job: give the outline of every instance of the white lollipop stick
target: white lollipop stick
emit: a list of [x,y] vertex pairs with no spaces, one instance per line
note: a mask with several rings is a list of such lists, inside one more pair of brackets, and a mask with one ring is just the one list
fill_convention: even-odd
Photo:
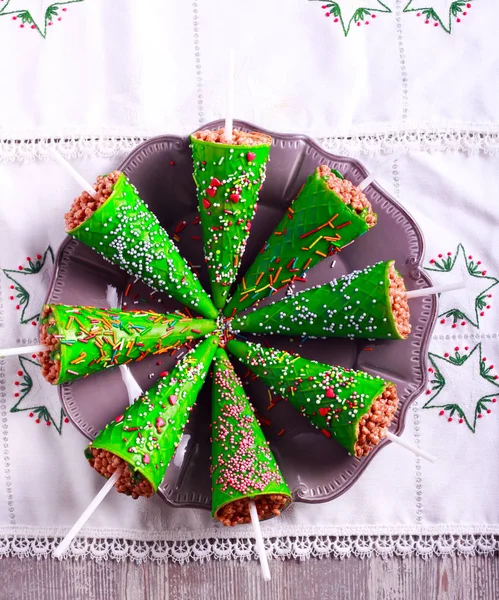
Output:
[[394,162],[398,158],[399,154],[392,154],[385,159],[374,172],[369,175],[363,180],[359,183],[357,187],[362,191],[371,184],[379,173],[384,171],[386,167]]
[[234,78],[235,62],[233,49],[231,48],[228,53],[227,91],[226,107],[225,130],[225,136],[230,144],[232,140],[233,120],[234,98]]
[[37,353],[49,349],[44,345],[34,345],[28,346],[21,347],[0,349],[0,359],[7,356],[11,356],[23,354],[28,354]]
[[251,519],[255,535],[256,545],[264,580],[269,581],[271,578],[267,556],[262,535],[260,521],[258,517],[256,506],[254,500],[249,500],[249,506]]
[[417,298],[422,296],[438,294],[443,292],[455,290],[465,288],[466,286],[465,282],[462,279],[461,281],[449,283],[450,284],[443,284],[431,287],[413,290],[407,292],[407,299]]
[[116,470],[106,482],[67,534],[53,553],[53,558],[59,558],[67,551],[73,540],[86,522],[104,499],[121,475],[123,467]]
[[79,185],[82,189],[89,193],[89,195],[96,199],[97,193],[89,183],[67,162],[54,147],[49,147],[49,149],[54,158],[62,167],[66,169],[69,174]]
[[414,445],[406,441],[390,432],[386,432],[386,438],[410,451],[414,454],[428,461],[433,463],[436,461],[436,457],[425,451],[418,448]]

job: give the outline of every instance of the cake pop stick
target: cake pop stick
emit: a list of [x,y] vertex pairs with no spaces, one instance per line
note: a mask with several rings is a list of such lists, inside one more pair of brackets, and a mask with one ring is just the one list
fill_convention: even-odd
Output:
[[444,292],[462,289],[466,287],[465,280],[460,281],[452,282],[448,284],[442,284],[426,288],[411,290],[407,292],[407,299],[411,299],[424,296],[431,295],[436,295]]
[[16,347],[10,348],[0,349],[0,359],[8,356],[12,356],[24,354],[35,354],[44,351],[48,348],[42,344],[38,344],[36,345],[31,345],[20,347]]
[[414,454],[432,463],[436,462],[436,457],[433,455],[423,450],[418,448],[414,445],[399,437],[387,430],[386,434],[386,438],[400,446],[408,450]]
[[228,144],[232,142],[233,117],[234,109],[234,80],[235,60],[233,47],[228,49],[228,63],[227,86],[227,97],[226,108],[225,129],[224,127]]
[[377,168],[374,172],[370,174],[363,180],[359,183],[357,187],[362,191],[366,189],[376,178],[378,174],[384,172],[387,166],[392,165],[394,161],[398,159],[398,154],[394,154],[387,157]]
[[[93,189],[94,195],[85,191],[74,200],[70,211],[66,215],[66,228],[68,234],[84,243],[127,272],[141,279],[154,290],[162,291],[208,318],[217,318],[218,313],[211,300],[158,220],[139,196],[136,189],[123,173],[115,171],[103,177],[99,177]],[[67,162],[61,157],[61,164],[67,168]]]
[[50,146],[49,149],[54,159],[63,167],[79,186],[89,194],[92,198],[97,199],[97,193],[95,189],[71,166],[69,162],[65,160],[62,156],[54,147]]
[[61,558],[64,553],[68,550],[73,540],[110,491],[122,474],[123,468],[118,468],[105,483],[97,494],[57,547],[53,553],[53,558]]
[[302,281],[305,272],[327,257],[341,250],[375,225],[377,218],[364,194],[343,177],[340,173],[323,165],[311,174],[296,198],[288,208],[283,218],[244,276],[224,310],[224,315],[230,317],[268,296],[297,279]]
[[262,534],[260,522],[254,500],[249,500],[249,509],[252,523],[255,535],[255,541],[264,580],[269,581],[271,580],[269,565]]

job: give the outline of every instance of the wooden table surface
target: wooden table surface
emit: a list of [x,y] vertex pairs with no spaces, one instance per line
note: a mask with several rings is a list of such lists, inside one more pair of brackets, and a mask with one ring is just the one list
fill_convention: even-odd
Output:
[[353,557],[345,560],[327,559],[313,559],[301,562],[292,560],[282,561],[275,560],[271,562],[272,582],[262,582],[258,562],[211,561],[204,563],[164,564],[103,561],[99,564],[90,559],[63,561],[8,558],[0,560],[0,600],[195,600],[199,598],[210,600],[394,600],[496,600],[499,596],[499,556],[467,557],[450,556],[425,560],[417,557],[361,560]]

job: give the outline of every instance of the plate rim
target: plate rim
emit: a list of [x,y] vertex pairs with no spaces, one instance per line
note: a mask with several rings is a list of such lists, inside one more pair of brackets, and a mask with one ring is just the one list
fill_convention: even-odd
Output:
[[[426,386],[427,382],[428,352],[432,333],[436,324],[438,303],[436,297],[432,295],[428,325],[423,332],[419,342],[419,361],[418,368],[422,375],[421,382],[409,393],[400,410],[395,432],[399,435],[405,430],[407,411]],[[410,257],[409,262],[412,268],[410,277],[414,280],[423,279],[423,284],[417,287],[432,286],[431,278],[424,270],[422,263],[425,250],[425,239],[420,227],[409,211],[404,207],[375,180],[369,186],[396,208],[410,223],[418,241],[418,248],[416,256]],[[351,164],[365,177],[370,173],[357,158],[336,155],[321,147],[315,140],[304,134],[274,132],[242,120],[234,120],[234,127],[265,133],[271,136],[275,145],[277,139],[300,141],[312,148],[322,157]],[[343,484],[339,493],[334,488],[320,496],[305,495],[311,488],[304,484],[297,487],[293,492],[293,501],[314,504],[327,502],[342,495],[355,484],[378,452],[393,442],[383,439],[368,456],[357,460],[361,463],[347,483]],[[136,156],[152,145],[166,142],[175,144],[178,150],[189,144],[190,135],[182,136],[171,134],[164,134],[149,138],[136,146],[123,160],[117,168],[124,171]],[[64,260],[68,260],[79,242],[67,234],[59,246],[54,262],[54,268],[45,301],[49,302],[58,282],[60,269]],[[91,435],[78,423],[74,421],[67,405],[71,386],[66,384],[58,386],[58,393],[63,407],[73,426],[87,439],[92,439]],[[210,509],[205,503],[190,501],[175,502],[158,488],[158,493],[169,506],[176,507]],[[205,124],[193,131],[223,127],[224,121],[219,119]]]

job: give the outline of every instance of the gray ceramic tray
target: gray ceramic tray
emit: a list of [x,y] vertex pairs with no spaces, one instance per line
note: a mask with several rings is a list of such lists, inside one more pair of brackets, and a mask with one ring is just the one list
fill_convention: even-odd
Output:
[[[259,381],[250,381],[247,390],[258,412],[272,422],[264,430],[296,501],[315,503],[333,499],[346,491],[388,442],[383,442],[366,458],[360,460],[350,456],[339,446],[316,430],[286,402],[280,401],[268,412],[269,392]],[[298,351],[305,357],[366,371],[388,378],[397,384],[401,402],[391,430],[399,435],[402,431],[408,406],[426,384],[427,348],[436,316],[435,296],[411,300],[413,332],[407,342],[393,341],[372,342],[341,340],[292,340],[282,337],[263,338],[274,346]],[[200,224],[193,224],[197,213],[195,188],[191,175],[192,165],[187,137],[161,136],[139,145],[120,167],[137,187],[145,201],[169,231],[173,232],[182,220],[188,223],[180,234],[179,249],[195,265],[203,265]],[[319,283],[382,260],[394,259],[409,289],[432,285],[420,266],[423,250],[423,238],[418,226],[402,207],[375,182],[367,188],[366,194],[379,216],[378,225],[334,258],[323,261],[310,272],[307,285]],[[358,161],[329,154],[305,136],[270,133],[274,140],[266,182],[262,190],[259,209],[251,232],[241,274],[259,250],[310,173],[321,163],[337,169],[356,184],[368,174]],[[138,282],[126,298],[123,293],[130,281],[127,275],[75,240],[67,238],[59,249],[54,277],[48,297],[49,302],[109,307],[115,301],[120,307],[125,300],[132,309],[134,301],[140,303],[140,308],[164,311],[181,306],[157,294],[149,299],[149,290]],[[202,391],[184,436],[159,491],[167,503],[176,506],[210,507],[209,456],[210,388],[208,383]],[[61,399],[69,419],[87,438],[93,438],[104,425],[122,411],[128,402],[127,390],[119,368],[59,387]],[[142,389],[146,390],[175,359],[161,355],[161,366],[155,356],[130,366],[132,374]],[[261,130],[249,123],[235,122],[237,128]],[[207,273],[201,268],[200,277],[207,290]],[[222,124],[216,121],[204,126],[208,129]]]

